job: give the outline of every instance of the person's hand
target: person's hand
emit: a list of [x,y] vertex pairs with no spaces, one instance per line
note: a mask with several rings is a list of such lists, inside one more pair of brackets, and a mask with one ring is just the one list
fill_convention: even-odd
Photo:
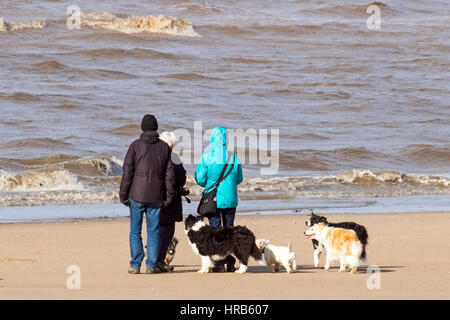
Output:
[[130,201],[128,199],[124,201],[121,201],[121,203],[125,205],[127,207],[131,206],[130,205]]

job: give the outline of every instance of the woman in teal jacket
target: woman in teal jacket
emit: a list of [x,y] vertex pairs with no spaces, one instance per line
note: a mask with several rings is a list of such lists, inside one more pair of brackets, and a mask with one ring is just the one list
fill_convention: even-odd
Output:
[[[222,225],[225,227],[232,227],[234,223],[236,208],[238,204],[237,185],[241,183],[243,179],[242,167],[235,153],[234,154],[230,157],[227,169],[225,173],[226,178],[221,183],[218,188],[216,197],[217,201],[217,212],[215,216],[209,218],[209,224],[213,227],[219,227]],[[207,190],[217,181],[229,156],[227,149],[227,129],[224,127],[215,127],[212,131],[210,139],[210,145],[211,149],[203,154],[199,163],[196,169],[195,176],[196,182]],[[227,271],[234,271],[234,258],[229,257],[226,259],[227,267]]]

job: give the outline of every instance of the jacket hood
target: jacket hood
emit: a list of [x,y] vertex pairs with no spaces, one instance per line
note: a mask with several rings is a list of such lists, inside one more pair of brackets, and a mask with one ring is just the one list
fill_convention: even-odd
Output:
[[227,143],[227,129],[224,127],[214,127],[211,133],[210,142],[211,148],[214,149],[226,147]]
[[159,134],[155,131],[146,131],[141,134],[140,139],[149,144],[153,144],[159,141]]

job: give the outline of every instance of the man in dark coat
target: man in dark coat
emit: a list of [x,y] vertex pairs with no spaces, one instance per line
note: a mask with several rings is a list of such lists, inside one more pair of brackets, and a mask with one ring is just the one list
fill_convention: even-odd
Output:
[[[182,199],[181,190],[184,186],[186,182],[186,171],[181,162],[181,160],[176,153],[172,153],[172,161],[174,165],[175,173],[175,186],[174,197],[168,207],[161,210],[160,227],[161,242],[160,251],[158,257],[158,263],[163,264],[169,246],[175,231],[175,223],[183,220],[182,209]],[[166,142],[172,150],[176,140],[176,135],[172,132],[163,132],[160,137],[161,140]],[[171,271],[174,267],[166,267]]]
[[159,225],[161,209],[168,206],[173,199],[175,183],[175,170],[171,158],[171,148],[164,142],[160,140],[157,132],[158,124],[155,116],[146,114],[142,120],[141,127],[143,132],[140,137],[131,144],[126,155],[123,166],[123,173],[119,193],[120,201],[130,208],[130,234],[129,238],[131,257],[129,273],[135,274],[140,273],[140,267],[144,257],[141,233],[143,216],[146,215],[147,237],[147,248],[146,273],[158,273],[165,271],[163,266],[157,263],[157,259],[160,247],[160,232]]

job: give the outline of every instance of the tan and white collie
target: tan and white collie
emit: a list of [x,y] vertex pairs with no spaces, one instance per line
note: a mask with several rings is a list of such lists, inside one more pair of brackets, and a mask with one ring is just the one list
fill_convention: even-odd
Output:
[[339,272],[344,272],[347,266],[350,266],[352,274],[356,272],[361,260],[361,256],[363,251],[363,246],[354,230],[332,227],[328,226],[323,223],[319,223],[314,225],[304,233],[308,239],[314,239],[319,241],[325,248],[327,253],[325,266],[324,267],[327,271],[330,267],[330,263],[334,260],[340,260],[340,268]]

